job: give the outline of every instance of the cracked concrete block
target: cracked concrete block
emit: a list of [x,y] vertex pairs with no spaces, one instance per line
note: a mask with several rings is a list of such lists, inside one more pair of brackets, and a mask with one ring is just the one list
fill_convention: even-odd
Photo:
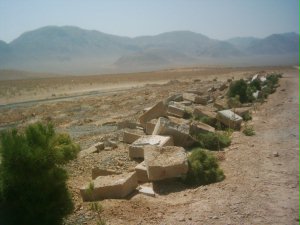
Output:
[[169,115],[179,117],[181,118],[184,117],[185,113],[186,113],[184,107],[180,107],[175,105],[169,105],[167,109],[168,116]]
[[189,132],[190,128],[188,124],[178,124],[173,122],[168,119],[161,117],[160,117],[157,122],[157,123],[153,132],[153,135],[165,135],[172,136],[174,141],[174,145],[179,146],[186,147],[190,146],[195,143],[194,139],[190,136]]
[[144,158],[144,148],[148,145],[165,146],[174,145],[173,140],[173,138],[169,136],[154,135],[150,135],[148,136],[143,136],[134,142],[129,146],[129,157],[132,158]]
[[144,161],[142,162],[135,167],[135,170],[137,175],[137,179],[139,183],[144,183],[149,182],[147,171],[147,169]]
[[205,133],[210,132],[214,133],[215,132],[215,128],[207,124],[203,123],[199,121],[195,121],[191,123],[190,128],[190,133],[192,134]]
[[124,198],[131,193],[137,188],[138,184],[137,180],[137,176],[135,172],[130,172],[132,173],[128,173],[116,175],[101,176],[97,178],[91,182],[80,188],[80,193],[82,197],[83,201],[95,201],[105,199],[117,199]]
[[140,116],[139,121],[142,126],[145,127],[146,123],[147,122],[153,119],[157,118],[161,116],[165,116],[167,113],[167,107],[162,101],[160,102],[159,102],[155,105],[152,107],[147,111]]
[[123,142],[126,143],[131,144],[138,139],[144,135],[140,133],[142,132],[136,133],[138,132],[128,131],[124,131],[123,134]]
[[217,118],[220,122],[229,127],[235,129],[240,129],[242,121],[243,121],[242,117],[241,117],[235,113],[230,110],[222,110],[217,113]]
[[201,117],[205,117],[203,116],[208,117],[214,119],[215,119],[217,115],[218,114],[214,112],[208,108],[203,106],[198,106],[194,108],[193,114],[196,118],[197,116]]
[[188,172],[188,166],[187,155],[184,148],[180,147],[172,146],[163,147],[151,146],[147,146],[145,149],[145,163],[147,170],[148,177],[150,181],[155,181],[167,179],[171,178],[180,177],[184,175]]

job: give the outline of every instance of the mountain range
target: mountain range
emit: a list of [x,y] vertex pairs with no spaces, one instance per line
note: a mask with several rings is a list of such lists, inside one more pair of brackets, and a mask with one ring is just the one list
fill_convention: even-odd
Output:
[[234,66],[267,65],[299,64],[299,34],[293,33],[273,34],[265,38],[245,37],[234,38],[223,41],[212,39],[204,35],[188,31],[178,31],[168,32],[152,36],[143,36],[132,38],[113,35],[91,30],[85,30],[77,27],[65,26],[61,27],[55,26],[48,26],[24,33],[16,39],[9,43],[0,40],[0,69],[14,69],[41,72],[82,74],[139,71],[159,69],[180,66],[203,65],[221,65]]

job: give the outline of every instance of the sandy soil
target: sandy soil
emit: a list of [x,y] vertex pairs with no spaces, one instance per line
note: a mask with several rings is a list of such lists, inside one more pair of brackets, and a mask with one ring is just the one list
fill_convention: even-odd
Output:
[[[251,122],[256,132],[255,136],[248,137],[240,132],[234,132],[231,146],[224,151],[223,155],[225,159],[219,162],[227,178],[222,182],[196,188],[189,188],[178,182],[162,182],[155,185],[157,194],[155,198],[134,193],[126,199],[120,200],[104,200],[99,202],[103,207],[102,217],[110,224],[299,224],[299,115],[299,85],[298,70],[282,68],[286,71],[276,92],[269,97],[267,102],[257,106]],[[210,73],[204,72],[205,76],[199,72],[187,76],[188,72],[176,72],[173,77],[168,70],[163,84],[152,84],[119,92],[104,95],[86,96],[53,102],[44,102],[22,107],[0,108],[0,129],[16,126],[21,127],[38,120],[52,120],[59,131],[69,132],[72,136],[84,149],[95,143],[108,137],[119,140],[122,131],[116,126],[118,122],[126,120],[135,120],[140,114],[144,108],[148,107],[174,93],[182,92],[191,88],[206,90],[210,87],[219,85],[221,81],[233,76],[237,78],[252,74],[262,68],[250,68],[241,70],[216,70]],[[79,188],[91,179],[91,168],[96,165],[121,171],[130,171],[138,163],[129,160],[127,152],[128,145],[119,143],[118,148],[74,160],[66,166],[70,176],[69,185],[75,204],[75,212],[67,219],[66,224],[97,224],[97,215],[90,208],[90,203],[82,202],[79,193]],[[143,82],[147,83],[147,77],[153,82],[162,82],[160,76],[153,74],[152,81],[148,73]],[[274,152],[278,152],[279,156],[274,156]],[[216,76],[219,81],[212,81]]]

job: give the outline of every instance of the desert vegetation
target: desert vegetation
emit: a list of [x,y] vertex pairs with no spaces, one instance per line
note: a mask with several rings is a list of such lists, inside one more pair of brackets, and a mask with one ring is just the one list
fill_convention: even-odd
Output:
[[68,177],[67,173],[62,166],[68,161],[75,158],[80,149],[78,145],[73,143],[70,137],[66,134],[57,134],[51,124],[36,123],[28,126],[22,131],[15,129],[1,133],[1,144],[0,151],[1,155],[0,174],[0,207],[2,223],[15,225],[26,224],[32,224],[57,225],[62,224],[63,218],[72,212],[73,208],[73,203],[66,184]]

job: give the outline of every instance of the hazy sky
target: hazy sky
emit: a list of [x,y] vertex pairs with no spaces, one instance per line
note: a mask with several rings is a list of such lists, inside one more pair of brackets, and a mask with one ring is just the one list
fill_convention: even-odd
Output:
[[152,35],[168,31],[181,30],[188,30],[204,34],[210,37],[223,40],[229,38],[239,36],[247,36],[264,37],[274,33],[278,33],[294,31],[299,33],[299,0],[0,0],[0,39],[9,42],[17,37],[24,32],[48,25],[72,25],[87,29],[93,29],[108,33],[126,36]]

